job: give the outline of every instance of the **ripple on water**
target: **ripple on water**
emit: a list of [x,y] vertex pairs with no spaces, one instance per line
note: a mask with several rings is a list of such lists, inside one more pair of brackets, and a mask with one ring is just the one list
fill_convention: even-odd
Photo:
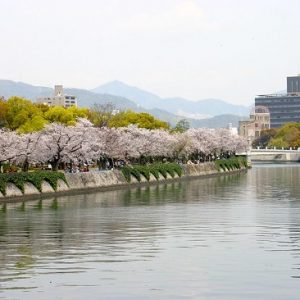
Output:
[[10,204],[0,214],[0,291],[2,299],[72,299],[97,298],[100,294],[103,299],[252,299],[297,299],[300,274],[300,166],[289,166],[261,165],[244,174],[194,180],[156,186],[61,197],[47,200]]

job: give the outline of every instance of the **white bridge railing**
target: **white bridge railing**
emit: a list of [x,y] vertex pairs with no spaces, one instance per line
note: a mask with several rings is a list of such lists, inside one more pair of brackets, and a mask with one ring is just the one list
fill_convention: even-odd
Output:
[[263,153],[267,152],[276,153],[300,153],[300,148],[296,149],[287,149],[281,148],[283,149],[273,148],[252,148],[251,147],[250,152],[255,152],[259,153],[259,152]]
[[282,149],[272,148],[256,149],[252,148],[247,151],[246,154],[249,160],[258,161],[271,161],[290,162],[300,162],[300,149]]

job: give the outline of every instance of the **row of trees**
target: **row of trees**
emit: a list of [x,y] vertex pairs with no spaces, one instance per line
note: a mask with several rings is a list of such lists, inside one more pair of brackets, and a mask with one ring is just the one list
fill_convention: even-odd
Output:
[[265,147],[288,148],[292,147],[293,148],[300,148],[300,122],[294,122],[292,123],[288,123],[280,128],[276,129],[272,129],[266,130],[262,132],[260,137],[259,137],[253,142],[252,146],[257,147],[265,148]]
[[96,161],[104,157],[108,157],[113,161],[121,160],[127,163],[137,162],[142,163],[166,159],[171,160],[184,160],[204,161],[232,155],[239,151],[244,151],[247,145],[245,140],[237,136],[233,136],[227,129],[189,129],[182,133],[172,133],[167,130],[158,129],[152,130],[139,128],[135,125],[117,128],[103,127],[95,127],[88,119],[81,118],[75,126],[66,126],[62,124],[53,123],[46,125],[43,130],[24,134],[19,134],[14,131],[0,130],[0,164],[8,162],[23,166],[23,170],[27,170],[29,165],[51,163],[53,171],[57,169],[61,163],[73,163],[78,164],[86,162]]
[[42,130],[47,124],[57,122],[68,126],[75,125],[78,118],[88,118],[95,126],[100,127],[106,126],[111,127],[122,127],[127,126],[130,124],[136,124],[138,127],[152,129],[162,128],[163,129],[169,129],[169,125],[167,123],[157,119],[147,113],[138,113],[131,111],[126,111],[118,112],[113,105],[108,103],[104,104],[96,104],[91,109],[72,107],[66,108],[58,106],[52,107],[43,104],[35,103],[23,98],[17,97],[12,97],[5,101],[4,99],[0,99],[0,128],[7,128],[11,130],[15,130],[21,133],[27,133]]
[[83,108],[71,107],[67,109],[59,106],[51,107],[47,105],[35,103],[20,97],[12,97],[7,100],[0,100],[0,126],[11,130],[15,130],[21,133],[25,133],[42,130],[46,124],[56,122],[68,125],[76,125],[76,119],[80,117],[84,118],[88,116],[88,109]]

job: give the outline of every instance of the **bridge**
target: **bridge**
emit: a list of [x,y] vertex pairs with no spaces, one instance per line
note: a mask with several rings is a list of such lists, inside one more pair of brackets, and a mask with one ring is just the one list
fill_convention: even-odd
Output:
[[251,149],[247,154],[249,157],[251,161],[268,161],[289,162],[300,162],[300,150],[299,147],[296,151],[291,149],[287,150],[281,149]]

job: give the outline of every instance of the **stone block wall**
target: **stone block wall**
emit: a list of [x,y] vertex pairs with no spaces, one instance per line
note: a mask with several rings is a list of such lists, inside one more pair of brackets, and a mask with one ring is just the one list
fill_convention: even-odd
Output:
[[[42,194],[30,183],[25,183],[24,195],[13,183],[8,183],[6,196],[3,196],[0,192],[0,199],[13,198],[25,196],[35,196],[43,194],[60,193],[66,193],[72,191],[81,190],[98,189],[110,187],[125,186],[129,186],[133,184],[148,184],[147,180],[141,175],[141,183],[132,177],[131,183],[127,182],[120,170],[110,170],[108,171],[92,172],[71,174],[67,173],[65,175],[68,185],[63,181],[59,179],[58,182],[57,191],[54,191],[50,184],[45,181],[42,184]],[[218,171],[214,163],[213,162],[203,163],[204,164],[194,165],[194,164],[182,166],[184,171],[182,178],[197,177],[206,176],[223,173]],[[166,179],[162,177],[157,181],[153,175],[151,175],[149,183],[158,182],[164,182]],[[173,178],[168,174],[167,180],[180,179],[177,175]]]

